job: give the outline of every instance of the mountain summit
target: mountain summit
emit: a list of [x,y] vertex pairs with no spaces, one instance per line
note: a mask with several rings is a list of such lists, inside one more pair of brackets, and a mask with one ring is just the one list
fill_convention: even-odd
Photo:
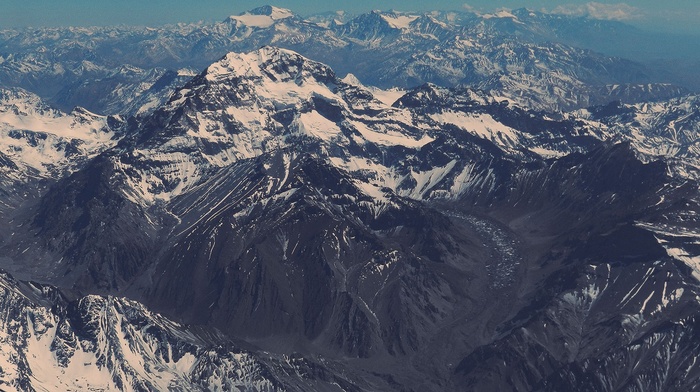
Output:
[[228,20],[234,20],[251,27],[264,28],[269,27],[277,21],[294,17],[295,15],[290,10],[267,5],[240,14],[236,16],[231,16]]

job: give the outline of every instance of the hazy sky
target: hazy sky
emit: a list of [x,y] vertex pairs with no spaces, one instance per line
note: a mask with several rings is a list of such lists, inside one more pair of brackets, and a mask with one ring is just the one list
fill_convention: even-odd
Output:
[[237,14],[264,4],[270,4],[290,9],[301,15],[324,11],[343,10],[355,13],[366,12],[373,9],[421,10],[430,9],[452,10],[470,8],[481,11],[492,11],[499,7],[510,8],[526,7],[537,10],[543,10],[575,15],[591,15],[599,18],[621,20],[637,25],[657,29],[677,31],[682,30],[700,33],[700,27],[697,22],[700,18],[700,0],[632,0],[625,2],[600,1],[594,2],[571,0],[556,1],[550,0],[476,0],[462,1],[434,0],[429,2],[414,0],[341,0],[332,2],[325,0],[291,0],[274,2],[265,0],[68,0],[0,0],[0,28],[26,26],[107,25],[125,24],[146,25],[157,25],[176,22],[212,21],[223,20],[227,15]]

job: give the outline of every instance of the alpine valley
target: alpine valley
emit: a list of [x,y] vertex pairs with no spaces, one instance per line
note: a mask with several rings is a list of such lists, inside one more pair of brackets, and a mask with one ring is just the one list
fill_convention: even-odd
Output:
[[615,57],[595,38],[612,34],[627,39],[643,33],[621,23],[548,14],[524,9],[494,13],[377,11],[355,16],[335,12],[303,18],[286,9],[266,6],[218,22],[156,27],[26,28],[0,32],[0,390],[39,391],[569,391],[700,391],[700,100],[695,83],[672,69],[662,73],[644,62]]

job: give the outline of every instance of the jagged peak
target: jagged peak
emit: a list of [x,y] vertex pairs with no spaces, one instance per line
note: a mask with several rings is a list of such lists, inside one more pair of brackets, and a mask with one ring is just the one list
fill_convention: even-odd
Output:
[[354,18],[349,21],[350,23],[363,24],[369,23],[386,25],[389,24],[385,17],[393,15],[391,13],[379,10],[373,10],[368,13],[358,15]]
[[[58,116],[63,114],[59,110],[54,108],[47,104],[44,100],[34,93],[18,87],[0,87],[0,113],[10,110],[18,114],[26,115],[29,113],[44,113]],[[0,123],[2,123],[3,119],[0,119]]]
[[192,104],[199,105],[203,103],[217,107],[225,100],[221,94],[236,96],[236,100],[247,100],[254,101],[265,100],[294,102],[300,97],[306,97],[316,94],[333,95],[332,88],[342,83],[336,76],[332,69],[326,65],[310,60],[291,50],[270,46],[264,46],[256,50],[244,53],[231,52],[212,64],[201,73],[172,95],[164,109],[170,111]]
[[75,116],[88,117],[98,118],[103,117],[90,111],[85,108],[81,106],[76,106],[71,110],[70,114]]
[[424,28],[429,25],[444,29],[449,27],[447,24],[439,20],[433,15],[425,13],[411,12],[407,12],[392,10],[383,11],[379,10],[373,10],[369,12],[359,15],[348,21],[343,23],[332,23],[329,25],[343,29],[347,32],[352,31],[359,32],[360,36],[366,39],[370,38],[374,38],[374,31],[394,32],[398,31],[405,32]]
[[[329,67],[308,59],[294,51],[271,46],[264,46],[256,50],[245,53],[230,52],[220,60],[208,67],[205,72],[206,79],[212,81],[240,76],[262,77],[266,75],[269,79],[273,75],[280,76],[285,79],[296,75],[281,75],[290,71],[288,65],[293,64],[297,66],[296,71],[301,72],[303,68],[313,68],[321,73],[325,76],[330,76],[332,72]],[[287,65],[283,67],[280,65]]]
[[349,85],[358,86],[363,86],[361,82],[354,74],[350,73],[349,73],[341,80],[345,83]]
[[26,90],[18,87],[0,87],[0,100],[15,99],[21,98],[22,99],[30,99],[36,101],[42,100],[37,95]]

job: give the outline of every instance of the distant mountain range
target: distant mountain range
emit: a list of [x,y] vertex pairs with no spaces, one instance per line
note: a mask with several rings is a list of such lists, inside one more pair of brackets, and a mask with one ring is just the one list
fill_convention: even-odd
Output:
[[[155,107],[154,103],[164,101],[184,79],[231,51],[244,52],[268,45],[295,50],[303,55],[330,65],[341,74],[352,73],[368,86],[409,88],[428,82],[447,87],[461,85],[493,91],[515,102],[546,110],[569,109],[608,103],[610,85],[623,85],[616,98],[628,103],[676,96],[700,85],[691,83],[688,73],[668,66],[661,70],[617,57],[606,56],[595,51],[610,53],[605,46],[632,47],[626,41],[647,42],[645,34],[623,24],[545,14],[524,9],[483,15],[466,12],[429,12],[420,14],[376,11],[351,18],[330,14],[304,19],[288,10],[266,6],[212,24],[191,24],[149,28],[115,27],[76,28],[43,28],[0,31],[0,85],[27,89],[65,110],[79,105],[101,114],[132,114]],[[654,94],[639,86],[654,84]],[[682,78],[682,88],[671,84]]]

